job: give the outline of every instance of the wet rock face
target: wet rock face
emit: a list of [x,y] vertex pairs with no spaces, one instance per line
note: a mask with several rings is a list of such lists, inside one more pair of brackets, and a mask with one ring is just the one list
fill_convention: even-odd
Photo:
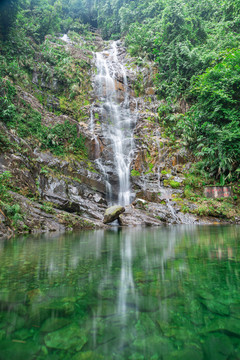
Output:
[[137,99],[137,104],[138,114],[136,127],[134,128],[135,144],[135,148],[133,160],[131,166],[131,182],[137,198],[140,198],[148,202],[148,215],[156,218],[165,223],[188,223],[195,222],[196,218],[192,217],[188,217],[183,214],[178,216],[180,210],[174,201],[174,197],[178,197],[183,195],[184,177],[184,171],[186,171],[192,159],[191,155],[177,139],[173,145],[172,140],[167,137],[165,133],[165,129],[161,126],[161,120],[158,116],[158,109],[162,102],[157,99],[152,81],[153,75],[150,70],[152,68],[150,63],[150,68],[143,71],[142,81],[143,85],[143,93]]
[[102,196],[92,189],[86,185],[73,180],[59,179],[55,177],[49,177],[47,178],[42,176],[40,184],[41,192],[43,198],[53,203],[60,209],[70,212],[75,212],[84,216],[90,219],[96,219],[101,220],[103,212],[106,208],[106,200]]
[[103,222],[105,224],[110,223],[119,218],[119,214],[120,215],[125,212],[125,208],[122,206],[114,205],[116,206],[112,206],[105,211]]
[[[73,159],[65,160],[53,155],[49,152],[41,152],[36,148],[33,152],[30,146],[26,142],[9,132],[9,135],[12,141],[21,145],[24,151],[17,154],[11,153],[0,154],[0,172],[9,171],[12,173],[11,183],[15,188],[19,188],[20,194],[12,192],[11,196],[16,203],[20,205],[22,220],[17,221],[17,229],[21,232],[38,232],[53,231],[62,232],[70,229],[85,228],[104,227],[102,220],[104,212],[107,206],[105,198],[105,186],[101,179],[100,175],[94,169],[90,162],[88,162],[92,167],[91,169],[86,166],[86,161],[79,162]],[[12,235],[11,223],[4,213],[0,213],[0,237],[7,237]],[[40,203],[28,200],[27,196],[37,198]]]
[[11,195],[13,198],[21,207],[22,219],[17,225],[20,232],[26,231],[26,226],[30,233],[47,232],[64,232],[69,230],[102,228],[103,226],[102,221],[92,218],[91,220],[86,217],[75,214],[70,213],[56,208],[57,207],[42,204],[32,201],[21,195],[11,192]]
[[86,167],[86,164],[76,163],[78,162],[60,161],[58,158],[54,157],[50,154],[42,153],[38,153],[38,158],[41,163],[56,171],[56,170],[64,176],[59,177],[50,173],[48,174],[40,174],[39,181],[39,187],[42,198],[53,203],[60,209],[71,212],[76,212],[90,219],[97,219],[101,220],[107,204],[105,197],[105,186],[98,173],[89,171]]
[[138,225],[145,226],[159,226],[163,224],[162,221],[156,218],[151,214],[147,213],[147,209],[143,209],[142,207],[138,208],[131,205],[127,206],[126,205],[126,209],[125,213],[120,215],[119,220],[120,225],[125,226],[140,226]]
[[125,226],[157,226],[173,224],[194,224],[192,223],[200,224],[204,223],[205,224],[212,222],[208,220],[201,220],[195,216],[188,214],[183,214],[176,208],[174,212],[169,205],[156,203],[152,202],[148,202],[142,199],[137,199],[130,205],[125,207],[125,212],[119,216],[119,221],[120,225]]
[[[102,147],[100,151],[100,155],[98,159],[98,168],[106,184],[108,203],[114,203],[127,204],[131,201],[130,178],[130,166],[134,145],[133,132],[136,122],[136,109],[135,97],[132,87],[131,76],[132,70],[126,66],[127,62],[127,56],[126,51],[121,41],[106,43],[106,48],[102,51],[96,54],[94,60],[94,66],[96,66],[96,72],[93,76],[93,102],[91,108],[92,115],[89,126],[92,130],[94,136],[98,136],[101,140]],[[135,108],[131,107],[135,102]]]
[[[132,171],[131,184],[136,196],[142,198],[150,204],[161,204],[161,208],[155,209],[154,214],[147,214],[155,219],[154,224],[157,216],[165,223],[171,223],[183,221],[175,214],[180,210],[176,208],[171,197],[181,195],[183,186],[183,170],[191,160],[190,155],[180,143],[173,152],[170,139],[165,136],[164,131],[159,125],[158,109],[161,102],[157,99],[153,82],[154,74],[156,70],[151,62],[138,69],[133,58],[128,56],[122,42],[117,42],[116,56],[119,61],[111,64],[109,71],[114,73],[113,82],[113,92],[115,92],[119,115],[124,111],[124,107],[128,107],[132,123],[130,127],[134,135],[134,145],[131,151],[132,160],[131,167]],[[117,203],[120,186],[119,175],[115,163],[116,154],[114,153],[110,136],[106,136],[111,125],[112,114],[113,110],[109,101],[104,101],[108,90],[107,81],[102,84],[100,95],[95,89],[92,107],[92,128],[96,137],[101,140],[101,148],[99,152],[99,171],[103,180],[111,184],[112,196],[110,201]],[[107,47],[102,53],[103,58],[111,60],[113,55]],[[122,67],[126,68],[125,74],[127,79],[128,97],[126,103],[126,80],[123,75]],[[141,77],[142,89],[140,94],[136,89],[136,85]],[[146,223],[143,218],[135,223]],[[94,87],[99,87],[99,78]],[[133,219],[125,221],[130,223],[134,223]],[[135,196],[130,196],[132,201]],[[130,218],[134,217],[133,211]],[[139,207],[139,211],[144,210]],[[122,218],[126,217],[126,212]],[[186,219],[187,224],[190,219]],[[150,223],[149,218],[146,222]]]
[[8,237],[12,235],[12,232],[9,226],[11,224],[9,224],[7,219],[2,211],[0,209],[0,239],[3,238]]

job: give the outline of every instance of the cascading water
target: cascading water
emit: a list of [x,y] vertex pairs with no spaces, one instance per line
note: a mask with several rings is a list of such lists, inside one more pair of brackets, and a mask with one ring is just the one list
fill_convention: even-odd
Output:
[[[136,113],[131,113],[130,108],[130,92],[128,84],[126,68],[119,62],[118,47],[118,42],[112,42],[110,50],[96,53],[96,61],[97,73],[94,80],[96,89],[98,112],[100,116],[103,136],[106,147],[105,154],[97,160],[97,164],[101,172],[105,178],[107,195],[107,199],[110,204],[116,204],[126,205],[131,202],[130,169],[133,151],[134,142],[133,137],[133,130],[136,120]],[[91,126],[92,132],[94,132],[93,123],[91,119]],[[117,86],[121,87],[120,91]]]

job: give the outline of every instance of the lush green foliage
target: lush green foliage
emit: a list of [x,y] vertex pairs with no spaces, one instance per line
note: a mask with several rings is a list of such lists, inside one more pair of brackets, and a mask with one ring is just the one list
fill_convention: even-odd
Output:
[[8,197],[8,188],[9,180],[11,177],[11,173],[7,171],[6,171],[0,174],[0,202],[1,202],[5,201]]
[[[157,66],[156,86],[159,97],[166,100],[159,110],[160,120],[166,129],[166,134],[174,140],[175,136],[182,136],[201,162],[202,168],[211,176],[220,177],[226,181],[236,178],[239,173],[239,105],[239,67],[240,57],[239,53],[240,33],[240,4],[238,0],[187,0],[134,0],[17,0],[2,3],[0,23],[5,24],[0,30],[0,34],[5,41],[2,47],[3,51],[0,56],[0,76],[9,78],[22,86],[31,83],[30,75],[35,68],[42,73],[45,79],[55,76],[62,81],[62,89],[67,89],[59,98],[61,112],[69,114],[77,120],[84,118],[85,94],[89,89],[80,86],[86,77],[87,65],[81,62],[77,63],[63,51],[49,45],[46,35],[73,30],[77,33],[86,33],[91,26],[98,27],[105,39],[114,39],[124,35],[126,44],[131,55],[137,57],[136,62],[140,63],[144,57],[154,60]],[[8,88],[8,96],[2,96],[0,115],[8,125],[17,129],[22,136],[28,136],[28,128],[37,137],[43,148],[62,149],[63,144],[72,149],[78,146],[71,139],[73,130],[69,129],[65,139],[58,125],[50,130],[47,136],[41,126],[39,115],[25,108],[30,124],[24,125],[24,113],[16,115],[16,104],[11,98],[11,92]],[[40,44],[42,63],[37,65],[34,57],[36,53],[36,43]],[[175,104],[182,99],[188,103],[189,110],[186,114]],[[143,90],[141,74],[135,85],[135,90],[137,97]],[[46,102],[45,96],[37,94],[42,103]],[[66,124],[60,126],[70,129]]]
[[[218,0],[208,1],[201,1],[191,0],[186,3],[182,0],[177,0],[159,1],[153,0],[147,3],[143,1],[129,2],[127,10],[120,9],[120,14],[125,13],[123,30],[128,31],[126,38],[126,43],[131,54],[135,56],[147,56],[156,60],[159,68],[157,84],[159,95],[165,98],[169,96],[172,98],[178,98],[186,94],[192,76],[201,73],[217,59],[221,58],[222,50],[238,47],[239,41],[239,28],[232,24],[239,24],[240,10],[235,1],[230,1],[227,6],[226,2]],[[128,22],[129,15],[127,13],[131,14],[134,17]]]
[[184,137],[199,157],[203,158],[203,166],[207,169],[210,176],[223,174],[231,180],[233,171],[240,172],[240,145],[240,105],[239,101],[240,97],[240,50],[232,50],[227,53],[222,61],[218,63],[213,67],[208,69],[204,74],[199,76],[194,82],[192,92],[196,96],[197,101],[183,119],[179,125],[184,131]]
[[[190,0],[186,3],[182,0],[176,0],[158,1],[154,0],[147,3],[146,1],[129,2],[127,11],[121,9],[120,13],[125,14],[123,30],[128,32],[126,38],[126,43],[131,54],[135,56],[146,56],[155,60],[158,65],[156,85],[159,96],[167,101],[159,109],[160,121],[167,128],[166,134],[174,139],[174,135],[183,136],[186,144],[190,146],[201,161],[202,168],[211,176],[224,179],[223,181],[232,180],[238,176],[240,163],[239,112],[240,103],[239,92],[239,69],[240,59],[239,55],[240,31],[240,7],[239,2],[232,0],[227,2],[219,0],[203,1]],[[191,107],[187,114],[181,114],[182,110],[176,104],[176,100],[185,99]]]
[[8,128],[16,130],[18,135],[23,138],[28,138],[30,142],[36,145],[36,139],[41,149],[50,149],[55,155],[62,155],[67,152],[71,152],[75,154],[79,154],[86,155],[85,140],[81,134],[78,134],[78,127],[76,123],[71,123],[68,120],[63,123],[57,124],[52,127],[47,127],[42,123],[41,114],[31,108],[31,106],[22,102],[22,106],[17,109],[16,104],[18,100],[14,86],[13,87],[9,81],[4,82],[2,79],[1,83],[0,110],[0,119]]
[[8,220],[14,228],[17,228],[19,223],[22,219],[23,218],[20,205],[14,202],[14,201],[9,191],[11,188],[10,179],[11,181],[12,174],[8,171],[4,171],[4,172],[0,174],[0,214],[2,209],[4,213],[4,214],[8,219]]

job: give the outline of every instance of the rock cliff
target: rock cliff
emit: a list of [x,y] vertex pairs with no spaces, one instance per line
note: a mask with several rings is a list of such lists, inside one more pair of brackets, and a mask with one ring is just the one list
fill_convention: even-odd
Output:
[[[119,169],[116,165],[116,154],[112,151],[111,140],[106,133],[109,112],[106,104],[104,110],[101,98],[107,90],[103,85],[100,96],[96,89],[96,63],[94,54],[98,51],[105,52],[104,58],[108,59],[111,43],[104,42],[97,34],[91,34],[91,41],[75,35],[70,38],[62,39],[49,37],[41,48],[34,45],[36,49],[33,65],[27,69],[28,79],[25,87],[23,82],[5,78],[6,86],[14,87],[14,105],[17,114],[23,114],[8,123],[0,122],[1,143],[0,158],[0,173],[11,172],[8,185],[8,200],[2,203],[0,215],[0,236],[10,236],[13,232],[62,231],[80,228],[104,227],[102,220],[109,203],[108,183],[114,196],[111,200],[116,202],[120,190]],[[139,67],[137,60],[128,55],[123,43],[118,40],[114,62],[119,61],[119,70],[114,67],[114,90],[119,111],[126,111],[126,82],[128,87],[128,102],[127,109],[130,121],[128,129],[132,134],[131,150],[122,155],[129,156],[130,202],[120,220],[122,225],[155,225],[181,223],[208,222],[213,220],[202,219],[197,215],[183,213],[184,182],[186,173],[194,159],[189,151],[178,141],[172,142],[159,124],[158,109],[161,104],[156,95],[153,81],[156,70],[152,64],[146,61]],[[19,204],[18,217],[14,218],[15,204]],[[188,209],[194,208],[194,204],[187,202]],[[62,60],[62,67],[58,66]]]

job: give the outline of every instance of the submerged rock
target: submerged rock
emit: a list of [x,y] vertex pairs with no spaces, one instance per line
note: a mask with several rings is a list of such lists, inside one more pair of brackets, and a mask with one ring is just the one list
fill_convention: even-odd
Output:
[[233,345],[229,337],[224,334],[218,333],[214,333],[216,334],[210,334],[203,345],[205,356],[210,359],[223,360],[228,359],[233,352]]
[[[203,354],[201,350],[198,345],[192,344],[187,346],[184,349],[178,350],[175,351],[170,354],[169,355],[168,359],[171,360],[183,360],[181,359],[187,360],[191,360],[193,359],[198,360],[202,360],[203,358]],[[214,357],[213,357],[213,359],[218,359]]]
[[228,306],[220,303],[214,300],[207,300],[201,299],[201,301],[200,301],[207,309],[213,313],[218,314],[222,316],[226,315],[227,316],[229,315],[230,311]]
[[63,328],[54,332],[52,332],[45,336],[44,339],[46,346],[50,348],[65,350],[71,349],[75,349],[79,352],[83,346],[87,341],[87,337],[85,331],[81,330],[79,326],[74,324],[71,325]]
[[204,329],[204,332],[215,333],[215,332],[222,333],[232,334],[231,335],[236,337],[240,337],[240,322],[238,319],[234,318],[228,318],[230,317],[223,318],[219,317],[218,319],[211,322],[211,324]]
[[125,212],[125,208],[123,206],[115,205],[110,207],[105,211],[103,223],[105,224],[110,223],[119,218],[119,215]]
[[[149,335],[151,336],[145,336],[144,338],[140,338],[136,339],[133,343],[133,349],[144,356],[143,359],[151,358],[155,358],[156,353],[157,354],[159,359],[160,358],[166,360],[168,359],[169,353],[171,353],[174,349],[172,344],[170,340],[160,336],[154,335],[155,336]],[[143,346],[144,343],[144,348]]]
[[56,318],[50,317],[52,318],[48,318],[43,324],[40,330],[42,332],[52,332],[57,330],[69,324],[70,322],[70,320],[65,318]]
[[23,360],[31,359],[35,359],[39,353],[40,351],[41,353],[40,347],[33,342],[34,341],[29,341],[25,343],[15,342],[12,340],[8,339],[3,341],[0,344],[0,360],[14,359]]
[[84,352],[80,352],[73,356],[72,360],[104,360],[105,358],[105,357],[92,351],[88,351]]

